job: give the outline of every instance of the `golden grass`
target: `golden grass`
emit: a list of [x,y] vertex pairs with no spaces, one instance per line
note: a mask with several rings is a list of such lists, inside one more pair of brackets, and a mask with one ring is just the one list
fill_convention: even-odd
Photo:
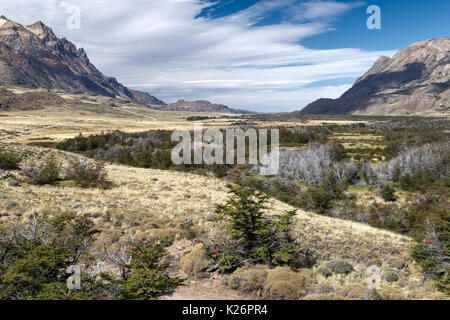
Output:
[[[0,207],[1,221],[15,221],[34,213],[51,215],[60,212],[90,213],[101,232],[99,239],[113,245],[130,238],[161,237],[169,236],[174,239],[181,239],[187,236],[186,231],[182,226],[183,222],[192,221],[196,232],[203,231],[207,232],[217,224],[207,217],[214,212],[215,205],[224,202],[228,196],[226,183],[220,179],[180,172],[138,168],[116,165],[107,165],[108,176],[115,186],[111,190],[89,189],[82,189],[69,183],[53,186],[35,186],[22,181],[19,187],[8,186],[7,181],[0,180],[0,192],[5,198],[17,202],[17,207]],[[341,284],[364,280],[365,271],[369,265],[381,263],[398,272],[403,281],[395,285],[400,289],[408,291],[415,289],[424,292],[435,292],[426,287],[419,270],[411,258],[409,252],[412,240],[406,237],[387,231],[376,229],[364,224],[320,215],[298,209],[294,225],[295,235],[303,247],[313,250],[321,262],[336,257],[346,259],[352,263],[357,271],[348,276]],[[53,152],[61,159],[75,156],[64,152],[54,150],[50,151],[35,147],[19,145],[8,145],[3,148],[20,152],[30,158],[36,157],[45,152]],[[273,215],[294,208],[272,198],[269,203],[268,212]],[[408,284],[410,279],[415,279],[414,285]]]

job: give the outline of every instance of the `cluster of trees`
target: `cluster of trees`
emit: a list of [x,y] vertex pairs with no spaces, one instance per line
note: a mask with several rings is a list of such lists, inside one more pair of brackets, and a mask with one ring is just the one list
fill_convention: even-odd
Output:
[[[196,165],[186,165],[176,166],[172,163],[171,156],[172,149],[177,143],[171,141],[171,131],[163,130],[156,130],[143,133],[128,134],[120,131],[116,131],[85,137],[81,134],[75,138],[66,140],[57,144],[56,148],[62,150],[81,153],[89,157],[100,160],[114,162],[122,164],[145,168],[167,169],[193,172],[204,174],[211,172],[218,177],[222,177],[229,174],[233,175],[233,168],[237,166],[227,165],[208,165],[204,164]],[[309,128],[280,128],[280,143],[284,145],[292,145],[305,144],[319,141],[323,143],[330,132],[325,128],[315,127]]]
[[419,147],[408,147],[403,150],[395,157],[374,169],[374,171],[378,179],[385,182],[392,181],[406,182],[407,178],[416,178],[425,177],[435,180],[444,180],[450,178],[450,143],[446,143],[431,145],[433,144],[429,144]]
[[288,266],[294,268],[312,266],[315,262],[314,258],[308,250],[302,247],[292,235],[293,227],[293,221],[296,211],[290,211],[280,215],[270,216],[265,212],[268,196],[258,191],[253,187],[240,184],[235,186],[229,185],[231,196],[225,204],[217,206],[215,212],[223,223],[225,227],[226,233],[214,232],[205,240],[207,251],[217,262],[220,272],[232,272],[239,267],[246,265],[264,264],[270,266]]
[[287,146],[292,145],[304,144],[315,143],[324,143],[327,141],[327,137],[332,133],[325,127],[299,127],[289,128],[281,127],[280,129],[279,127],[280,144]]
[[348,159],[342,146],[334,144],[312,144],[302,150],[281,150],[280,155],[280,163],[279,178],[289,181],[294,181],[316,187],[330,182],[330,177],[337,180],[339,185],[355,184],[376,186],[385,200],[392,199],[392,190],[389,186],[390,183],[400,182],[400,187],[405,187],[409,184],[420,184],[421,180],[436,181],[436,180],[447,181],[450,177],[450,143],[433,144],[428,144],[418,147],[407,147],[400,151],[398,155],[387,161],[380,164],[373,164],[366,162],[357,162]]
[[316,186],[322,184],[329,172],[334,171],[340,172],[342,176],[348,173],[343,171],[339,162],[346,157],[345,151],[341,145],[335,144],[323,144],[313,143],[306,148],[298,150],[280,150],[280,169],[278,175],[282,178],[287,180],[296,181],[306,184]]
[[[162,245],[154,242],[134,242],[129,244],[125,252],[126,256],[118,266],[124,272],[119,276],[107,271],[95,272],[95,257],[90,252],[97,232],[92,221],[87,215],[62,214],[50,218],[34,215],[22,223],[4,224],[0,225],[0,299],[6,300],[31,299],[56,300],[93,299],[151,299],[162,293],[169,292],[182,283],[179,278],[172,278],[167,275],[168,264],[164,262],[166,251]],[[80,288],[68,286],[68,279],[72,276],[73,266],[80,267],[79,280]]]

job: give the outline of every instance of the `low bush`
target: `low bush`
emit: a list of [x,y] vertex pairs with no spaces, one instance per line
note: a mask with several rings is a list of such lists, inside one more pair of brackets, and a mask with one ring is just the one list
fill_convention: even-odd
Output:
[[22,159],[14,154],[15,153],[9,152],[4,152],[0,151],[0,169],[5,170],[15,170],[19,168],[18,164],[19,164],[21,160]]
[[344,260],[337,258],[332,260],[331,260],[324,263],[324,266],[330,270],[335,273],[342,274],[347,274],[352,272],[353,270],[353,266],[348,262]]
[[106,296],[106,292],[90,291],[82,282],[82,289],[78,292],[67,290],[66,281],[69,275],[65,272],[69,266],[89,262],[88,251],[93,242],[93,237],[97,232],[92,221],[86,216],[77,216],[73,214],[63,214],[50,218],[34,216],[20,224],[8,225],[2,224],[0,228],[0,299],[14,300],[19,299],[35,299],[40,297],[47,299],[76,299],[77,297],[85,299],[93,299]]
[[384,200],[388,202],[395,202],[398,198],[395,194],[395,189],[391,186],[388,184],[384,184],[380,186],[379,185],[378,190],[379,194],[383,199]]
[[394,282],[398,281],[399,277],[398,276],[395,272],[391,271],[385,271],[383,275],[383,279],[389,282]]
[[20,168],[31,184],[42,185],[48,184],[52,184],[56,182],[61,180],[60,173],[60,165],[57,161],[53,155],[46,155],[43,159],[39,160],[29,161],[25,162]]
[[259,265],[248,267],[242,267],[238,269],[226,280],[226,284],[231,288],[246,292],[261,293],[265,283],[268,274],[270,270],[267,266]]
[[308,193],[310,197],[313,208],[317,210],[320,213],[325,213],[332,208],[333,195],[325,189],[321,187],[311,187],[308,189]]
[[195,249],[180,259],[180,269],[184,272],[190,277],[199,279],[205,277],[205,270],[210,266],[212,261],[209,258],[206,253],[206,249],[202,243],[194,248]]
[[107,174],[104,163],[100,162],[95,162],[79,159],[75,160],[71,160],[65,170],[65,180],[72,180],[79,186],[84,188],[95,187],[106,189],[111,186],[111,182],[107,180]]
[[288,300],[296,300],[306,295],[307,286],[313,282],[312,272],[306,269],[302,269],[297,272],[292,271],[289,267],[277,267],[268,273],[261,297],[265,299]]
[[328,277],[332,275],[332,273],[330,269],[329,269],[325,267],[321,266],[317,269],[317,273],[325,277]]

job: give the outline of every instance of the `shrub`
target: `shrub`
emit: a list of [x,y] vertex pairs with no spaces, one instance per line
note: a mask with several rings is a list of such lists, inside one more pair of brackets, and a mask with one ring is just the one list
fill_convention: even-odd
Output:
[[18,169],[18,164],[19,164],[21,160],[22,159],[14,154],[15,153],[9,152],[1,152],[0,150],[0,169],[5,170],[14,170]]
[[399,277],[398,276],[395,272],[391,271],[386,271],[388,272],[384,272],[383,276],[384,280],[388,281],[389,282],[394,282],[398,281]]
[[325,261],[324,266],[330,270],[335,273],[342,274],[347,274],[352,272],[353,271],[353,267],[350,263],[338,258],[326,262]]
[[205,277],[205,270],[211,265],[211,261],[206,254],[206,249],[202,243],[194,248],[195,249],[180,259],[180,266],[181,270],[191,277],[196,278],[201,278]]
[[383,184],[377,188],[380,195],[385,201],[390,202],[394,202],[398,199],[396,195],[395,194],[395,189],[391,186],[388,184]]
[[48,155],[41,160],[28,161],[21,166],[21,170],[28,179],[31,184],[42,185],[48,184],[52,184],[60,180],[60,166],[53,155]]
[[250,187],[242,186],[230,186],[232,195],[226,204],[217,206],[216,212],[222,219],[227,221],[230,232],[233,237],[241,240],[244,248],[247,254],[252,254],[252,251],[264,242],[271,234],[269,221],[264,217],[263,210],[265,209],[268,196],[261,193]]
[[219,271],[223,273],[233,272],[237,268],[242,265],[242,259],[238,256],[231,252],[231,250],[227,249],[227,251],[226,249],[218,260],[219,267]]
[[107,180],[107,174],[104,163],[100,162],[96,162],[88,161],[80,159],[70,161],[65,171],[65,179],[73,180],[76,184],[84,188],[93,187],[97,187],[101,188],[106,189],[111,186],[111,182]]
[[261,296],[265,299],[290,300],[295,300],[299,299],[306,294],[307,286],[312,283],[312,274],[310,270],[304,269],[298,271],[300,272],[295,272],[287,267],[277,267],[274,269],[269,271],[263,291]]
[[269,270],[268,266],[259,265],[249,267],[242,267],[238,269],[226,280],[226,284],[231,288],[246,292],[260,293],[264,286]]
[[332,275],[332,273],[330,269],[329,269],[325,267],[321,266],[317,269],[317,273],[325,277],[328,277]]
[[333,195],[322,187],[311,187],[308,189],[308,193],[311,199],[313,207],[321,213],[325,213],[332,207]]
[[163,246],[152,242],[144,241],[142,242],[134,243],[130,250],[130,263],[122,265],[124,271],[122,272],[125,276],[118,298],[126,300],[149,300],[163,293],[171,291],[181,284],[182,280],[178,278],[172,278],[167,275],[167,270],[170,265],[162,261],[166,255],[166,251]]

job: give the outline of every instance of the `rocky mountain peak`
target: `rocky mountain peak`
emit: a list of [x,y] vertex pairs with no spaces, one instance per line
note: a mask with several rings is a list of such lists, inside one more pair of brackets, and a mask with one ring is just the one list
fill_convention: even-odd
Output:
[[299,112],[303,113],[324,114],[389,114],[402,115],[408,114],[427,115],[438,115],[450,111],[450,36],[438,39],[429,39],[415,43],[405,48],[400,49],[392,58],[381,56],[367,72],[355,82],[353,86],[338,99],[320,99],[310,104]]
[[27,29],[37,36],[42,40],[46,41],[53,40],[57,40],[57,38],[52,29],[44,24],[43,22],[39,21],[35,23],[26,27]]
[[85,93],[95,95],[102,95],[121,99],[145,105],[151,105],[146,102],[151,102],[166,105],[161,101],[148,94],[129,90],[114,78],[103,75],[90,61],[84,49],[78,48],[71,42],[65,38],[57,38],[52,29],[40,21],[26,27],[1,15],[0,20],[0,86],[18,86],[34,88],[56,89],[71,93]]

